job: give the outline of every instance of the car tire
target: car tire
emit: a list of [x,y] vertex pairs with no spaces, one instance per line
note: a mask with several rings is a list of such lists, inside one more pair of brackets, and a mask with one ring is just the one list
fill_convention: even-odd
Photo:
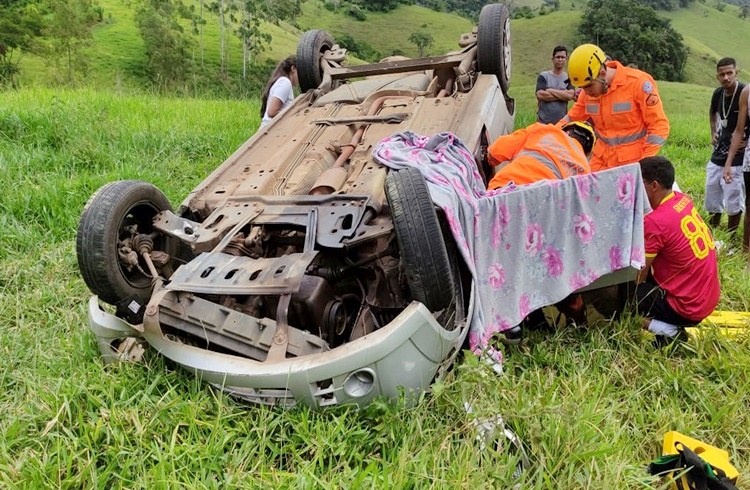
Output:
[[[159,212],[171,209],[170,203],[162,192],[151,184],[141,181],[126,180],[112,182],[101,187],[91,197],[84,208],[79,223],[76,241],[76,249],[79,268],[86,285],[103,301],[118,307],[118,313],[132,323],[142,319],[143,306],[150,296],[153,283],[153,279],[137,269],[128,271],[121,263],[118,252],[120,240],[127,226],[136,225],[138,233],[151,233],[153,219]],[[167,237],[157,235],[152,249],[163,251],[174,257],[179,243]],[[142,263],[142,271],[148,268]]]
[[303,93],[316,88],[321,84],[323,75],[320,65],[320,61],[323,54],[334,46],[334,40],[328,32],[316,29],[307,31],[302,35],[298,44],[296,56],[297,60],[297,71],[300,88]]
[[477,62],[479,71],[485,74],[495,74],[504,92],[508,92],[511,75],[511,48],[510,15],[507,7],[502,4],[490,4],[484,6],[480,12],[477,36]]
[[455,300],[453,270],[450,263],[441,227],[424,178],[418,169],[407,168],[390,171],[385,181],[386,195],[391,212],[402,263],[412,298],[422,303],[432,312],[440,311],[448,307]]

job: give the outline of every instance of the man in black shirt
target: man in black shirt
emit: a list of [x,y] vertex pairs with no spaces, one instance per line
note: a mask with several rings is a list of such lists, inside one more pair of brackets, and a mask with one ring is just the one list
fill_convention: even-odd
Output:
[[745,188],[742,172],[743,154],[738,154],[731,163],[731,170],[725,173],[724,168],[726,162],[732,134],[737,124],[740,93],[745,85],[736,79],[737,72],[736,61],[732,58],[721,58],[717,64],[717,79],[722,85],[714,91],[711,101],[709,116],[712,137],[713,151],[706,168],[705,207],[710,216],[709,222],[714,228],[719,226],[722,213],[726,210],[728,217],[728,229],[735,233],[741,221],[745,198]]

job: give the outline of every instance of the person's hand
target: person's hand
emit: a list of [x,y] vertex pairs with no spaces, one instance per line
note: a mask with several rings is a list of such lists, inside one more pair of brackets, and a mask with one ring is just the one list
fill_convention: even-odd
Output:
[[732,182],[732,175],[731,166],[725,166],[723,172],[723,177],[724,181],[728,184]]
[[578,97],[582,91],[582,89],[580,88],[578,88],[574,90],[573,100],[577,100],[578,98]]
[[715,132],[713,132],[712,135],[711,142],[712,146],[716,146],[717,138],[718,138],[718,134]]

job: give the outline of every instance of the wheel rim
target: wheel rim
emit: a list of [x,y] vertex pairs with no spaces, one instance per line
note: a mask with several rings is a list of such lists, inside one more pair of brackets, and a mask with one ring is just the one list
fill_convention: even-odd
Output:
[[511,42],[510,19],[506,17],[503,27],[503,51],[504,61],[503,65],[505,79],[509,81],[511,77],[511,68],[512,64],[511,55]]
[[[132,230],[134,226],[137,234],[150,234],[153,230],[153,219],[160,211],[156,206],[148,202],[139,202],[132,206],[122,218],[118,226],[118,238],[115,252],[116,262],[122,276],[132,287],[140,289],[150,287],[152,279],[144,275],[140,270],[147,271],[147,266],[138,253],[138,262],[141,269],[133,268],[129,270],[121,261],[119,253],[120,248],[124,246],[128,240],[134,236]],[[159,239],[155,240],[153,250],[161,250],[161,244]]]

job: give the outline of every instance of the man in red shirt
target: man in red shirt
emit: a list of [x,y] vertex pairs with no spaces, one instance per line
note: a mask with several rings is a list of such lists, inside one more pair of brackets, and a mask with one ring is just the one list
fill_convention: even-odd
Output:
[[685,338],[684,327],[695,325],[711,314],[718,302],[720,291],[716,253],[713,237],[688,196],[672,190],[674,179],[674,166],[665,156],[644,157],[640,162],[644,186],[653,211],[645,216],[644,224],[646,264],[638,276],[636,292],[638,312],[648,319],[647,329],[656,334],[659,343],[677,338]]

